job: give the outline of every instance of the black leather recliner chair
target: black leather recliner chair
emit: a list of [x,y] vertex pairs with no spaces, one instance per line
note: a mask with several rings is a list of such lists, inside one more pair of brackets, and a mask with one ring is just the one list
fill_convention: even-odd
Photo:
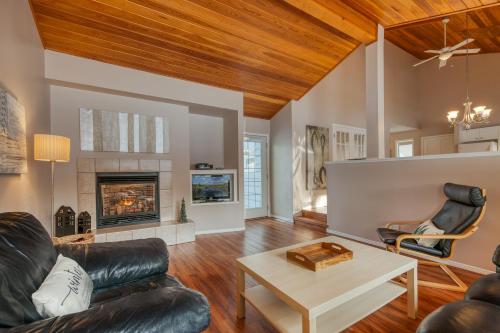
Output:
[[498,246],[493,257],[493,262],[496,266],[496,273],[487,275],[473,282],[466,292],[464,300],[445,305],[437,309],[423,320],[417,329],[417,333],[440,333],[444,332],[449,333],[496,333],[500,332],[500,246]]
[[[33,333],[70,332],[146,332],[197,333],[206,329],[210,321],[210,310],[206,297],[200,293],[184,287],[174,278],[166,274],[168,267],[168,253],[165,243],[159,239],[148,239],[109,243],[53,246],[50,237],[38,220],[29,213],[0,213],[0,333],[27,332]],[[39,287],[55,263],[58,252],[75,260],[86,270],[95,285],[89,310],[78,313],[46,319],[41,319],[32,302],[31,296]]]

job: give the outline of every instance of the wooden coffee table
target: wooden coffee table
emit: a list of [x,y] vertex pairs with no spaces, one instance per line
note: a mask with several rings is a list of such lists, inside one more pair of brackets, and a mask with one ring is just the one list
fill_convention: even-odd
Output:
[[[338,332],[345,329],[403,294],[407,291],[407,315],[415,320],[417,313],[418,302],[417,285],[417,260],[399,255],[363,244],[332,236],[237,259],[237,318],[245,318],[245,300],[252,304],[279,332],[296,333]],[[332,242],[340,244],[352,251],[354,259],[314,272],[286,259],[286,250],[318,242]],[[245,290],[245,273],[261,284]],[[406,272],[408,277],[406,287],[390,281]]]

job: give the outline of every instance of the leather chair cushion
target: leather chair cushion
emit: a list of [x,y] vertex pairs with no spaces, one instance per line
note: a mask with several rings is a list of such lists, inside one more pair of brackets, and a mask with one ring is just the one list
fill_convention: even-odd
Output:
[[[438,248],[432,248],[418,245],[416,241],[412,239],[406,239],[401,242],[401,247],[412,250],[439,257],[443,257],[443,252]],[[395,245],[397,237],[404,234],[408,234],[408,233],[388,228],[378,228],[377,231],[380,239],[386,244]]]
[[146,292],[150,290],[154,290],[159,288],[174,287],[182,287],[182,284],[175,278],[167,274],[157,275],[136,281],[106,288],[95,289],[91,299],[91,303],[90,307],[92,307],[118,299],[134,294],[139,293]]
[[467,291],[465,295],[465,300],[475,300],[487,302],[495,305],[500,306],[500,273],[486,275],[473,282]]
[[485,205],[486,199],[482,194],[481,188],[471,186],[461,185],[450,183],[446,183],[444,186],[444,192],[447,197],[451,200],[467,205],[477,207],[481,207]]
[[0,327],[10,327],[32,322],[41,318],[31,300],[31,295],[37,290],[56,262],[57,254],[53,246],[50,236],[40,222],[33,215],[26,213],[0,213]]
[[395,245],[397,237],[403,234],[408,234],[408,233],[393,229],[387,228],[378,228],[377,231],[379,237],[385,244],[394,245]]
[[404,248],[427,254],[433,256],[440,257],[444,257],[444,253],[439,248],[435,247],[428,247],[419,245],[416,240],[412,239],[406,239],[401,242],[401,247]]
[[493,256],[492,261],[496,266],[496,269],[497,273],[500,273],[500,244],[496,249]]
[[[479,207],[469,206],[456,201],[448,200],[440,211],[432,218],[432,222],[440,229],[444,230],[446,234],[460,234],[475,222],[479,217],[483,208]],[[451,250],[452,240],[441,240],[436,247],[440,249],[444,253],[444,257],[447,257],[451,255]]]
[[500,324],[500,307],[489,303],[471,300],[465,300],[448,304],[441,307],[432,313],[423,320],[417,329],[417,333],[460,333],[499,332]]

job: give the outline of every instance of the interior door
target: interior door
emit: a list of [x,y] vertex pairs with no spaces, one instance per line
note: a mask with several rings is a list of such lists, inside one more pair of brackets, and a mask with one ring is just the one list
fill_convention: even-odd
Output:
[[245,214],[245,218],[253,218],[268,216],[268,178],[267,155],[267,137],[256,135],[245,135],[244,144],[244,192]]

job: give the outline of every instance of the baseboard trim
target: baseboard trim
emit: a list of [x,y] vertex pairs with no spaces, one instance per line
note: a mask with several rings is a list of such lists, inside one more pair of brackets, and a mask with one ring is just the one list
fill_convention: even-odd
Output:
[[293,219],[291,218],[289,218],[281,216],[276,215],[272,215],[269,217],[271,217],[278,220],[283,221],[281,222],[293,223]]
[[[473,272],[479,274],[485,275],[495,273],[494,271],[489,270],[475,266],[462,263],[456,261],[448,260],[433,260],[439,263],[462,269]],[[376,241],[337,231],[328,227],[327,233],[346,238],[361,242],[381,248],[385,248],[384,242]],[[423,255],[422,258],[426,258]]]
[[246,229],[243,227],[241,228],[237,228],[219,229],[210,230],[200,231],[196,231],[195,234],[197,235],[201,235],[214,234],[221,233],[236,232],[243,231]]

